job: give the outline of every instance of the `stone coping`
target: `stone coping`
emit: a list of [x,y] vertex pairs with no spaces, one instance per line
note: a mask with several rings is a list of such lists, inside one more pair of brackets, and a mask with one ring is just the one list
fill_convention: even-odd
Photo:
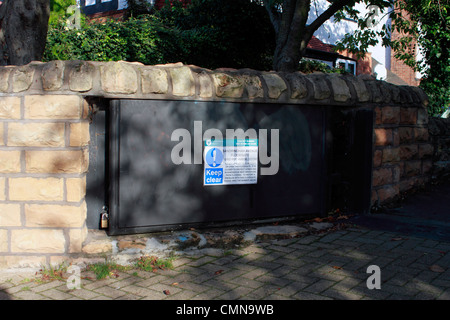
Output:
[[334,105],[352,107],[370,103],[388,103],[407,106],[425,106],[429,103],[424,92],[419,87],[399,86],[378,80],[368,75],[357,76],[319,73],[305,74],[298,72],[291,73],[267,72],[248,69],[220,69],[212,70],[180,63],[149,66],[134,62],[51,61],[46,63],[40,62],[33,62],[23,66],[10,66],[0,67],[0,96],[40,94],[75,94],[87,97],[142,99],[188,100],[304,104]]

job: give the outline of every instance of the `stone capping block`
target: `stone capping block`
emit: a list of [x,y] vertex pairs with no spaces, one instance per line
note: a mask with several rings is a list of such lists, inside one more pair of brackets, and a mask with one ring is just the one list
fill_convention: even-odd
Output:
[[407,107],[425,107],[428,103],[428,98],[420,88],[394,85],[376,79],[368,74],[359,76],[319,73],[305,74],[298,72],[289,73],[243,69],[221,69],[211,70],[196,66],[179,63],[149,66],[140,63],[123,61],[109,62],[77,61],[67,61],[33,62],[24,66],[10,66],[0,67],[0,96],[37,94],[43,91],[49,94],[80,95],[92,97],[143,99],[168,99],[225,101],[234,102],[255,102],[305,104],[316,104],[358,106],[362,103],[393,103]]
[[52,61],[44,65],[41,75],[43,89],[47,91],[53,91],[57,90],[61,88],[63,84],[64,78],[65,63],[62,61]]
[[344,102],[348,101],[351,97],[350,90],[346,83],[344,79],[340,77],[336,74],[334,74],[329,77],[333,91],[334,100],[338,102]]
[[272,99],[278,99],[281,95],[283,92],[287,90],[287,86],[285,82],[278,74],[274,73],[267,73],[262,75],[263,78],[266,84],[267,88],[268,97]]
[[73,61],[68,63],[70,71],[68,72],[69,82],[69,90],[77,92],[85,92],[90,91],[93,87],[93,79],[96,69],[94,65],[88,62],[82,61]]

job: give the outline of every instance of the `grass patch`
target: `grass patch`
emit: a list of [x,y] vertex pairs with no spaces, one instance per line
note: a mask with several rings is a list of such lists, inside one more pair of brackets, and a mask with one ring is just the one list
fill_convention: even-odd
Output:
[[119,276],[119,272],[121,272],[129,270],[130,268],[129,266],[125,266],[119,265],[115,263],[95,263],[97,264],[92,264],[87,266],[87,271],[92,271],[95,275],[97,280],[104,279],[108,277],[112,278],[116,278]]
[[[125,266],[112,262],[107,262],[90,264],[86,267],[86,271],[91,271],[94,273],[97,280],[108,278],[118,278],[120,272],[126,272],[133,269],[139,269],[139,270],[155,272],[158,270],[162,270],[173,269],[173,264],[174,256],[164,259],[153,256],[142,256],[133,265]],[[68,267],[66,264],[55,266],[42,267],[36,274],[36,279],[26,279],[22,281],[24,283],[34,281],[32,282],[42,283],[55,280],[63,281],[67,281],[67,273]],[[138,276],[137,271],[133,271],[133,275]],[[81,279],[89,279],[89,277],[81,277]]]
[[155,272],[159,269],[165,270],[168,269],[173,269],[173,263],[174,257],[170,257],[166,259],[161,259],[157,257],[153,256],[142,256],[136,261],[135,266],[140,269],[144,271],[150,271]]
[[46,282],[55,280],[64,281],[65,279],[64,274],[67,270],[67,265],[63,264],[61,264],[57,266],[43,266],[37,273],[36,271],[36,276],[39,276],[34,281],[38,283]]

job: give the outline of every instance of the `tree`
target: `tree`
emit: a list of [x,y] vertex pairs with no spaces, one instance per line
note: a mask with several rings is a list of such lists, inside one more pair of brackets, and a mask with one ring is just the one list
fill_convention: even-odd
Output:
[[0,65],[23,65],[35,60],[41,60],[45,46],[48,27],[48,22],[50,11],[50,0],[5,0],[0,7]]
[[274,70],[291,72],[297,69],[300,59],[304,56],[308,43],[311,39],[314,33],[324,22],[333,17],[336,13],[348,12],[353,15],[360,13],[354,9],[355,4],[361,2],[376,5],[381,8],[390,6],[392,0],[374,0],[370,1],[366,0],[338,0],[330,1],[329,7],[311,23],[307,23],[312,0],[261,0],[267,11],[274,28],[276,36],[276,46],[273,59],[273,66]]
[[[407,52],[403,57],[400,53],[398,57],[404,60],[408,64],[416,70],[423,73],[423,78],[420,85],[429,96],[430,103],[428,110],[431,115],[438,115],[450,107],[450,0],[417,0],[399,3],[399,8],[409,13],[411,22],[407,23],[398,23],[395,27],[405,34],[404,38],[409,38],[414,37],[417,41],[422,51],[423,58],[417,61],[414,59],[414,55]],[[399,51],[401,53],[402,47],[400,42]],[[396,20],[402,20],[397,17]]]
[[267,70],[271,67],[272,56],[275,45],[273,28],[265,10],[261,5],[250,0],[192,0],[188,6],[184,7],[181,2],[174,2],[171,6],[167,5],[161,10],[156,13],[166,24],[182,32],[188,54],[184,60],[186,63],[198,65],[211,69],[223,67],[236,68],[247,68]]
[[[437,115],[443,112],[450,104],[450,0],[410,0],[406,1],[396,1],[394,7],[387,12],[392,22],[391,26],[385,24],[376,32],[362,19],[357,20],[360,28],[354,34],[348,35],[338,44],[338,48],[347,48],[351,51],[363,53],[367,51],[367,44],[376,44],[379,40],[386,46],[391,47],[396,58],[401,60],[416,71],[421,72],[423,76],[420,86],[429,96],[430,105],[428,108],[430,115]],[[420,49],[422,58],[417,59],[416,42]],[[392,40],[391,35],[394,30],[401,36]]]

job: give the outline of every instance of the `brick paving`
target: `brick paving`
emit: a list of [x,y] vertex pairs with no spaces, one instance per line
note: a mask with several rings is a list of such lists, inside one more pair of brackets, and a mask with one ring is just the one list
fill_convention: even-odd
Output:
[[[69,290],[66,281],[56,280],[38,283],[34,273],[16,272],[12,273],[6,272],[0,273],[0,300],[7,300],[283,300],[443,300],[450,300],[450,243],[388,232],[353,227],[347,229],[331,231],[321,234],[309,234],[302,237],[278,240],[259,240],[246,247],[223,251],[216,250],[200,251],[195,255],[182,255],[175,257],[173,269],[150,272],[135,269],[119,272],[117,277],[96,280],[92,271],[83,270],[81,274],[81,288]],[[368,289],[367,281],[371,274],[366,271],[370,265],[378,265],[381,271],[381,289]]]

